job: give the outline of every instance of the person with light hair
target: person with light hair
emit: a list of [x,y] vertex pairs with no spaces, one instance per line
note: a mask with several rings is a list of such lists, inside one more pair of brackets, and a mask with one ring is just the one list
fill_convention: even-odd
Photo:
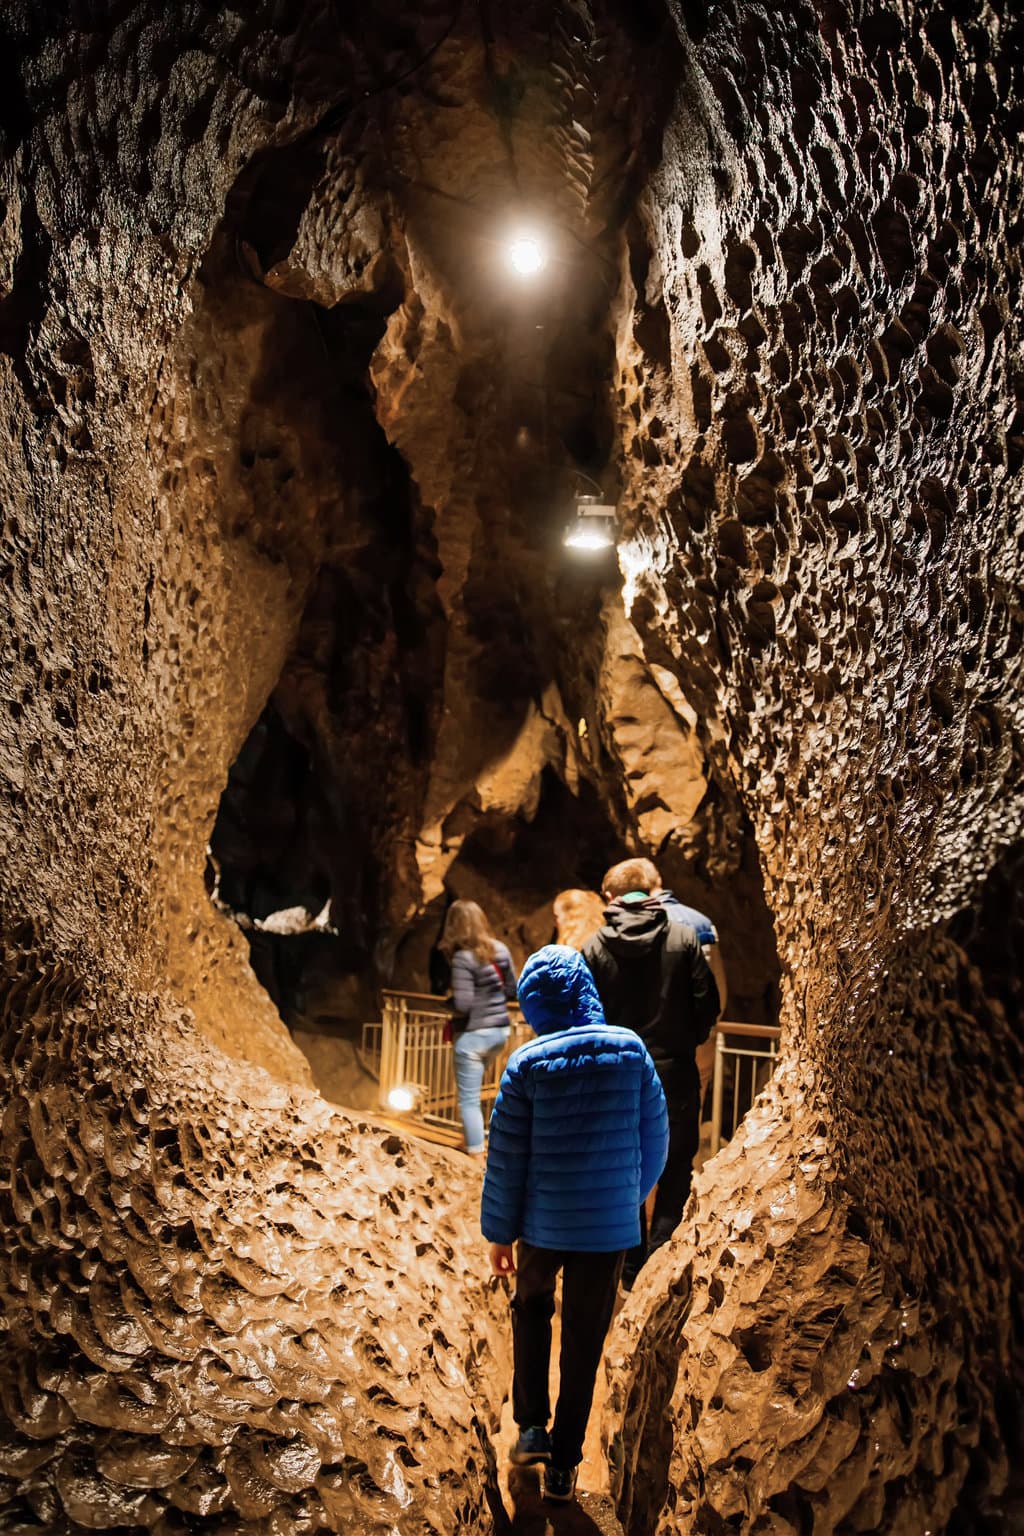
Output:
[[[662,886],[660,874],[653,861],[645,857],[637,857],[620,862],[606,873],[602,886],[606,900],[617,899],[631,889],[647,890],[662,903],[672,920],[687,924],[694,929],[715,980],[719,995],[720,1015],[724,1012],[727,1000],[727,980],[719,946],[719,936],[715,924],[706,914],[681,902],[672,891]],[[701,1075],[703,1083],[705,1074],[702,1066]]]
[[603,924],[604,902],[598,893],[587,889],[573,888],[560,892],[553,900],[553,912],[556,929],[556,943],[582,950],[585,944]]
[[474,1157],[485,1153],[484,1123],[481,1102],[481,1090],[486,1069],[501,1053],[509,1039],[510,1025],[507,1002],[516,995],[516,974],[508,947],[494,936],[482,908],[471,900],[455,900],[449,908],[438,947],[450,962],[453,1004],[458,1025],[453,1038],[454,1069],[466,1151]]
[[[719,996],[719,1018],[723,1017],[727,999],[727,980],[720,950],[717,928],[708,915],[681,902],[672,891],[663,887],[658,869],[649,858],[640,857],[623,861],[605,874],[606,895],[620,896],[630,889],[648,889],[664,906],[671,920],[689,925],[696,932],[704,954],[715,980]],[[715,1043],[713,1034],[697,1048],[696,1060],[700,1081],[700,1099],[703,1106],[714,1067]]]

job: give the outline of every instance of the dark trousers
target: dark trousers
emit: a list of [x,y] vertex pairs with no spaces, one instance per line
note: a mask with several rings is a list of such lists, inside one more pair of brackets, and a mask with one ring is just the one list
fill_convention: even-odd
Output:
[[559,1269],[563,1274],[559,1394],[552,1431],[552,1465],[567,1470],[580,1462],[603,1345],[613,1311],[623,1254],[561,1251],[534,1247],[520,1240],[517,1251],[516,1291],[511,1304],[514,1352],[513,1408],[516,1425],[546,1427],[551,1416],[548,1385],[555,1286]]
[[624,1282],[630,1286],[650,1254],[669,1240],[679,1223],[691,1188],[693,1163],[699,1146],[699,1104],[688,1101],[682,1105],[669,1107],[669,1145],[667,1163],[658,1183],[648,1236],[646,1207],[640,1209],[641,1243],[626,1253],[623,1274]]

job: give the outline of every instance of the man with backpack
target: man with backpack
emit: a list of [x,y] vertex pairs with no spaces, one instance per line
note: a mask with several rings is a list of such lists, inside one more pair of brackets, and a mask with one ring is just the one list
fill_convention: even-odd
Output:
[[657,873],[648,859],[630,859],[611,868],[602,882],[607,905],[604,926],[586,944],[582,953],[592,973],[608,1024],[635,1031],[646,1044],[663,1086],[668,1109],[670,1137],[668,1159],[658,1186],[647,1242],[645,1218],[641,1212],[642,1242],[627,1254],[622,1281],[628,1290],[647,1257],[670,1238],[680,1220],[691,1186],[693,1161],[699,1144],[700,1083],[696,1060],[697,1047],[707,1038],[719,1015],[719,993],[696,932],[689,925],[673,920],[656,893]]

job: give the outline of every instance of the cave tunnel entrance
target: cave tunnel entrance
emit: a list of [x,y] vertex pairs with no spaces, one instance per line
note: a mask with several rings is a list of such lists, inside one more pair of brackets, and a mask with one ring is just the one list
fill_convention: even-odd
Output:
[[[693,825],[664,830],[677,802],[643,760],[673,714],[650,666],[628,658],[648,705],[630,696],[608,616],[622,582],[613,559],[587,568],[560,546],[560,509],[547,458],[556,439],[566,464],[599,468],[611,451],[609,407],[592,382],[611,367],[609,344],[595,321],[603,291],[576,295],[548,343],[530,339],[530,375],[551,410],[524,438],[511,374],[494,395],[506,420],[482,465],[460,466],[470,504],[444,514],[427,503],[417,476],[417,445],[391,440],[371,368],[402,297],[395,269],[386,264],[370,286],[325,304],[288,287],[279,293],[254,280],[271,260],[284,261],[294,230],[294,180],[268,165],[241,178],[204,269],[210,319],[205,340],[232,350],[235,334],[259,314],[265,335],[239,429],[239,474],[254,506],[254,532],[281,559],[288,526],[304,503],[319,507],[319,526],[294,637],[267,703],[231,768],[210,843],[215,898],[245,929],[254,971],[304,1050],[316,1036],[355,1044],[364,1021],[377,1015],[381,985],[423,990],[446,980],[430,960],[450,900],[477,899],[519,960],[553,936],[552,898],[567,887],[598,890],[604,869],[632,850],[654,853],[667,885],[718,922],[729,969],[733,1018],[775,1023],[779,968],[753,838],[729,789],[711,781]],[[504,805],[487,804],[475,779],[488,774],[488,753],[515,772],[521,721],[552,707],[562,743],[528,769],[537,794],[522,786]],[[453,785],[441,821],[440,880],[424,886],[421,843],[438,775]],[[457,413],[491,412],[486,370],[476,358],[461,370],[450,406]],[[460,596],[442,596],[465,546],[469,553]],[[335,1078],[330,1097],[366,1099],[365,1082],[340,1090]],[[653,809],[661,818],[655,847],[642,821]],[[265,230],[276,218],[285,231],[275,243]],[[628,778],[645,778],[642,794],[627,793]],[[417,430],[428,435],[436,402]]]
[[[342,1040],[351,1062],[363,1021],[378,1016],[380,987],[438,988],[448,982],[435,954],[446,907],[456,896],[478,900],[519,961],[554,936],[550,902],[561,888],[599,888],[603,871],[631,850],[654,852],[665,880],[687,903],[709,911],[723,934],[734,1018],[774,1024],[779,966],[751,828],[737,825],[735,799],[712,781],[693,829],[677,828],[654,849],[638,821],[647,802],[668,812],[673,797],[640,762],[650,737],[672,713],[651,668],[631,657],[632,674],[617,672],[613,629],[623,623],[615,559],[586,567],[559,546],[559,514],[541,468],[526,472],[513,411],[508,444],[493,444],[496,462],[513,464],[505,519],[490,466],[465,535],[471,549],[459,626],[442,600],[444,524],[422,497],[414,467],[381,426],[370,366],[399,297],[392,280],[332,307],[263,287],[239,262],[229,221],[206,260],[207,344],[229,351],[256,308],[265,332],[239,430],[238,469],[256,510],[252,531],[287,521],[302,496],[320,506],[322,526],[292,644],[266,706],[236,756],[209,841],[214,899],[244,927],[254,972],[307,1055],[324,1055],[323,1039]],[[448,846],[440,891],[423,894],[415,859],[437,755],[448,750],[447,774],[465,774],[461,752],[479,753],[470,712],[464,714],[466,737],[445,743],[441,725],[453,705],[448,669],[460,644],[454,677],[501,738],[553,688],[565,711],[560,759],[534,766],[538,793],[501,808],[481,804],[471,774],[453,794],[441,834]],[[583,438],[566,452],[592,459],[609,426],[593,405],[594,387],[549,395],[573,400]],[[332,1077],[329,1096],[342,1103],[372,1102],[372,1089],[355,1073]],[[573,387],[606,357],[593,343],[574,360]],[[485,386],[478,361],[462,377],[460,400]],[[254,205],[240,196],[233,214],[244,233]],[[633,684],[663,713],[646,722]],[[647,775],[641,798],[625,793],[626,778]],[[570,356],[560,331],[555,352]]]
[[[614,245],[625,201],[595,240],[562,239],[558,282],[545,294],[481,281],[474,265],[493,241],[485,206],[409,188],[406,235],[387,230],[385,192],[394,195],[381,154],[388,130],[356,119],[345,133],[327,129],[258,155],[240,172],[203,272],[212,324],[242,332],[260,315],[264,342],[239,433],[240,474],[253,500],[255,536],[286,561],[291,530],[316,515],[298,629],[263,713],[238,753],[210,840],[219,901],[243,920],[255,969],[292,1031],[325,1031],[352,1041],[376,1008],[381,985],[427,988],[432,949],[451,898],[477,898],[519,959],[552,936],[551,898],[564,887],[599,887],[602,871],[631,849],[654,853],[677,895],[715,916],[731,959],[730,991],[739,1017],[773,1023],[779,969],[751,831],[709,783],[698,834],[664,833],[677,804],[653,775],[632,802],[623,781],[641,775],[629,702],[616,712],[603,701],[608,626],[600,579],[566,559],[559,543],[562,499],[578,471],[617,481],[613,394],[615,343],[607,318],[619,277]],[[587,722],[590,740],[565,743],[530,767],[540,786],[496,806],[481,792],[489,741],[544,701],[554,686],[566,737]],[[432,817],[443,849],[425,875],[423,845]],[[654,841],[641,823],[651,805],[664,811]]]

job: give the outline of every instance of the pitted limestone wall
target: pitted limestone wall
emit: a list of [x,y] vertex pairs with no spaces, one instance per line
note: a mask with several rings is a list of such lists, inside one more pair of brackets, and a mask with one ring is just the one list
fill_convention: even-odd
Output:
[[329,531],[360,520],[349,500],[359,458],[317,397],[325,372],[315,328],[220,251],[215,233],[239,170],[264,147],[299,136],[321,115],[426,49],[438,29],[381,17],[382,56],[341,34],[327,11],[241,16],[146,6],[50,15],[46,8],[8,8],[6,56],[14,70],[5,159],[0,378],[3,426],[3,854],[0,887],[5,936],[1,1124],[0,1525],[5,1531],[150,1530],[479,1530],[495,1478],[489,1440],[505,1379],[504,1301],[482,1280],[474,1182],[445,1153],[421,1153],[385,1129],[334,1113],[310,1090],[308,1068],[250,973],[239,936],[215,914],[202,889],[204,849],[229,766],[280,672]]
[[[289,1089],[211,1048],[158,1000],[108,993],[100,1000],[66,960],[46,965],[28,947],[10,956],[2,1026],[7,1071],[0,1139],[10,1189],[5,1191],[3,1429],[0,1445],[0,1527],[6,1531],[152,1530],[294,1530],[478,1530],[485,1489],[495,1483],[489,1406],[500,1398],[503,1333],[474,1275],[476,1178],[443,1152],[423,1150],[379,1126],[346,1120],[313,1094]],[[440,1446],[460,1446],[457,1471],[437,1453]]]
[[[374,28],[349,37],[332,6],[236,15],[141,5],[101,18],[8,8],[17,64],[4,172],[0,400],[4,423],[4,587],[12,632],[4,673],[2,905],[8,950],[3,1046],[3,1520],[10,1529],[471,1530],[487,1525],[488,1432],[503,1384],[502,1300],[480,1282],[471,1187],[451,1162],[327,1111],[202,889],[203,851],[229,765],[281,672],[320,563],[365,543],[357,453],[327,397],[331,356],[294,303],[372,301],[389,321],[372,365],[378,421],[410,465],[450,633],[427,783],[403,782],[392,923],[439,884],[467,826],[529,812],[543,768],[583,772],[572,731],[584,674],[544,582],[550,446],[609,441],[607,312],[615,303],[627,590],[650,666],[674,671],[732,838],[743,803],[753,819],[787,973],[785,1062],[766,1102],[707,1180],[692,1239],[666,1252],[630,1304],[617,1338],[609,1441],[630,1530],[829,1530],[970,1528],[1013,1439],[1008,1291],[1020,1237],[1016,991],[1005,980],[1009,908],[955,942],[943,929],[1020,831],[1020,372],[1009,292],[1020,203],[1015,25],[1007,9],[957,21],[937,7],[681,7],[677,40],[657,7],[537,6],[462,26],[447,6],[375,8]],[[528,311],[499,299],[461,190],[468,171],[490,197],[549,195],[565,242],[545,341]],[[486,641],[495,612],[514,639],[498,669]]]
[[[773,1085],[731,1146],[705,1170],[691,1223],[628,1308],[617,1336],[606,1427],[628,1531],[978,1530],[1019,1445],[1020,1319],[1012,1296],[1020,1281],[1022,1141],[1019,1002],[996,965],[987,976],[946,934],[946,919],[970,902],[1022,825],[1022,506],[1018,224],[1022,208],[1020,24],[999,7],[968,16],[941,6],[803,6],[778,12],[737,4],[680,15],[688,64],[661,167],[640,206],[619,328],[620,396],[633,537],[622,556],[648,651],[676,668],[721,754],[730,758],[754,821],[784,969],[784,1062]],[[1010,903],[992,925],[1007,938],[1015,921]]]

